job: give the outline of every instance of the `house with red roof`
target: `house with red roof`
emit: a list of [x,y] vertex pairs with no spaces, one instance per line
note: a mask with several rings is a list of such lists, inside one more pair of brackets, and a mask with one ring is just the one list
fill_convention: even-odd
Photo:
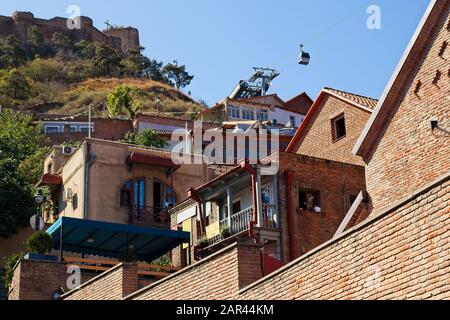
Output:
[[298,128],[313,102],[309,96],[303,92],[287,102],[283,100],[276,94],[252,97],[253,98],[232,99],[228,98],[209,109],[205,110],[200,114],[199,119],[203,121],[214,122],[259,120],[260,121],[269,121],[273,123],[285,126]]

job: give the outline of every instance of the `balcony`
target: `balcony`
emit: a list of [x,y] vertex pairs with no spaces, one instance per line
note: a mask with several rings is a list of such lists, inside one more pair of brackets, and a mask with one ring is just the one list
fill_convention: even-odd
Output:
[[252,221],[253,207],[250,207],[246,209],[232,215],[230,219],[230,225],[228,218],[221,220],[220,225],[221,229],[228,227],[229,227],[230,231],[230,236],[238,234],[247,230],[248,230],[249,226],[249,222]]
[[170,228],[170,217],[167,211],[167,209],[154,207],[144,207],[142,208],[132,208],[130,212],[130,224],[133,224],[145,226],[163,228]]
[[[232,243],[241,235],[249,230],[249,225],[253,218],[253,208],[252,206],[232,215],[230,219],[226,218],[220,221],[220,229],[222,232],[217,236],[207,240],[201,245],[197,245],[195,249],[195,254],[197,258],[201,259]],[[256,227],[275,230],[279,230],[279,220],[276,211],[276,206],[271,204],[262,204],[261,220],[260,224],[254,226]],[[225,228],[229,230],[228,232],[224,232]]]
[[[250,207],[232,215],[230,221],[230,225],[228,226],[228,218],[221,220],[220,224],[221,230],[225,227],[229,227],[231,235],[238,234],[249,229],[249,223],[252,219],[253,207]],[[276,206],[271,204],[262,204],[262,211],[261,222],[259,223],[259,227],[266,228],[275,229],[279,228],[278,216],[276,213]]]

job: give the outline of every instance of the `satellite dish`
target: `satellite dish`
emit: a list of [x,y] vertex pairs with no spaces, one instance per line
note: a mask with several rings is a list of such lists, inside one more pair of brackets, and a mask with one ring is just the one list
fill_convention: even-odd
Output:
[[30,224],[34,231],[39,231],[43,230],[45,226],[44,221],[39,215],[35,215],[30,218]]

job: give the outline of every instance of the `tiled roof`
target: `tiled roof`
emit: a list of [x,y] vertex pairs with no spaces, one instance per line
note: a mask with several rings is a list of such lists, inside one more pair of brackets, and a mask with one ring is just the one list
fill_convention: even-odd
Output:
[[286,110],[289,111],[299,113],[305,115],[306,115],[312,105],[314,101],[305,93],[307,92],[304,92],[287,101],[281,108]]
[[135,163],[151,165],[167,167],[174,169],[180,168],[179,167],[179,165],[174,164],[171,159],[162,153],[160,154],[155,153],[151,154],[141,153],[137,152],[133,152],[127,159],[127,163],[132,164],[130,163]]
[[352,101],[358,104],[373,110],[376,106],[379,100],[368,97],[351,93],[327,87],[323,89],[331,92],[344,98]]
[[45,173],[41,178],[38,184],[36,185],[40,186],[45,185],[45,186],[52,185],[61,185],[63,181],[61,176],[57,174],[53,174]]

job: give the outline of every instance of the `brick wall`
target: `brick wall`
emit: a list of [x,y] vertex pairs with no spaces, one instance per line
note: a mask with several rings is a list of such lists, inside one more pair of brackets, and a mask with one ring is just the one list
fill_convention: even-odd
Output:
[[448,275],[450,271],[450,226],[449,222],[450,206],[450,172],[445,177],[406,199],[398,202],[390,209],[373,215],[370,220],[355,228],[346,232],[343,236],[322,246],[240,292],[238,299],[414,299],[450,299],[450,286]]
[[[91,120],[94,124],[94,131],[92,134],[92,138],[100,139],[104,140],[117,141],[123,139],[126,132],[133,131],[133,126],[131,121],[120,120],[116,120],[105,118],[95,118]],[[66,126],[63,133],[58,133],[46,134],[50,141],[49,145],[59,145],[65,142],[74,141],[80,141],[83,139],[88,137],[88,133],[76,132],[70,132],[70,126]],[[76,121],[84,121],[88,122],[88,118],[77,118]]]
[[[66,273],[66,270],[64,264],[57,262],[36,261],[26,260],[21,260],[15,269],[12,281],[12,289],[9,294],[9,300],[52,300],[53,293],[62,287],[67,291],[66,282],[70,275]],[[93,275],[82,274],[82,283],[92,278]]]
[[114,267],[80,286],[80,287],[69,292],[62,297],[65,300],[120,300],[125,296],[138,290],[139,287],[137,263],[123,263]]
[[126,298],[130,300],[155,300],[174,299],[183,300],[212,299],[220,300],[233,298],[239,289],[261,277],[262,272],[260,268],[260,259],[255,260],[260,254],[260,246],[243,244],[234,244],[203,260],[159,281],[145,288]]
[[[300,154],[326,159],[358,165],[365,165],[360,157],[352,155],[352,149],[354,145],[371,114],[370,112],[358,108],[346,102],[326,93],[323,99],[318,106],[313,116],[294,147],[293,152]],[[346,128],[346,136],[338,141],[333,142],[332,124],[331,119],[344,113]]]
[[[351,206],[351,196],[356,197],[360,191],[365,190],[365,180],[364,167],[320,159],[288,153],[280,153],[279,190],[280,211],[283,257],[284,262],[291,261],[320,245],[332,238]],[[299,190],[313,190],[320,192],[321,213],[313,212],[300,209],[299,200]],[[287,199],[292,200],[292,220],[295,226],[295,256],[291,258],[290,254]],[[288,191],[285,173],[290,170],[294,173],[293,184]]]
[[[394,85],[385,103],[385,107],[390,108],[389,114],[393,115],[391,119],[379,121],[380,125],[388,124],[386,129],[377,127],[373,129],[381,135],[380,141],[373,142],[376,146],[374,151],[367,156],[368,164],[366,174],[368,183],[367,187],[375,210],[379,209],[415,190],[444,173],[450,168],[450,141],[449,137],[450,101],[449,95],[450,89],[450,31],[448,27],[450,20],[450,0],[440,0],[424,28],[424,33],[415,46],[421,45],[420,41],[424,42],[425,48],[414,51]],[[430,127],[430,119],[439,120],[440,128],[432,131]],[[434,84],[438,70],[441,74],[440,79]],[[442,45],[447,41],[447,49]],[[387,117],[386,112],[379,117]],[[441,56],[441,49],[445,49]],[[417,85],[421,82],[420,89]]]

